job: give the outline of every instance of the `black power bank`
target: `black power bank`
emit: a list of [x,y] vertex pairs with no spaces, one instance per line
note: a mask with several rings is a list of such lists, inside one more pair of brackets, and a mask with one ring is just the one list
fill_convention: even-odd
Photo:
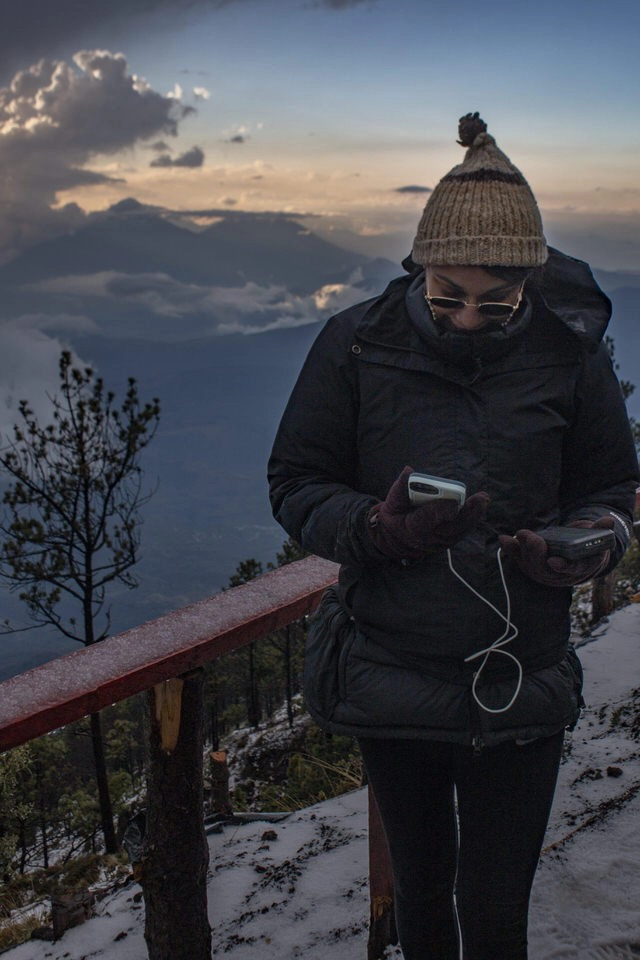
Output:
[[549,527],[537,532],[546,542],[548,549],[547,556],[556,556],[571,560],[587,558],[604,552],[614,546],[615,540],[613,531],[609,529],[595,528],[588,529],[558,526]]

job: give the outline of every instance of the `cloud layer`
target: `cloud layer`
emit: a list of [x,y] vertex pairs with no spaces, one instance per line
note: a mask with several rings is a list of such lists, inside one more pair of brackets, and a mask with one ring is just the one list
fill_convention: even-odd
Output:
[[[38,292],[80,299],[84,303],[104,301],[113,303],[118,315],[127,315],[138,307],[157,317],[175,321],[175,339],[188,339],[196,336],[235,333],[256,333],[278,328],[303,325],[324,319],[362,298],[369,292],[357,285],[363,281],[358,271],[346,283],[326,284],[306,296],[293,293],[281,284],[262,285],[252,282],[236,287],[210,286],[194,283],[186,283],[164,273],[125,274],[113,271],[104,271],[96,274],[57,277],[37,284],[32,288]],[[145,334],[132,327],[138,337]]]
[[[52,209],[58,191],[76,186],[104,182],[107,177],[87,169],[86,164],[96,157],[113,154],[142,140],[177,135],[179,122],[188,110],[176,98],[159,94],[143,80],[129,73],[125,57],[105,51],[82,51],[73,56],[74,63],[44,60],[16,74],[8,87],[0,88],[0,247],[6,260],[31,243],[77,225],[83,218],[82,212],[75,204],[56,210]],[[168,165],[199,166],[204,158],[199,148],[194,148]]]
[[[265,286],[251,282],[239,287],[219,287],[183,282],[163,273],[128,274],[110,271],[87,275],[56,277],[32,287],[47,295],[54,312],[27,314],[10,319],[2,318],[2,350],[0,354],[0,441],[10,435],[20,399],[28,398],[37,415],[46,419],[50,414],[50,395],[57,389],[57,370],[60,351],[76,333],[109,334],[91,314],[101,314],[100,305],[109,305],[118,316],[127,316],[127,335],[147,339],[189,340],[198,337],[235,333],[255,334],[278,328],[299,326],[321,320],[367,295],[357,272],[346,284],[326,284],[307,296],[294,294],[281,284]],[[59,312],[55,305],[59,296],[79,309],[77,314]],[[167,337],[161,331],[173,330]]]
[[47,328],[53,326],[58,330],[92,330],[92,322],[82,317],[57,316],[25,316],[2,324],[2,349],[0,353],[0,443],[13,436],[13,425],[19,420],[18,409],[20,401],[26,399],[38,418],[46,422],[51,419],[51,404],[50,397],[58,388],[58,367],[61,349],[68,346],[56,337],[46,334]]

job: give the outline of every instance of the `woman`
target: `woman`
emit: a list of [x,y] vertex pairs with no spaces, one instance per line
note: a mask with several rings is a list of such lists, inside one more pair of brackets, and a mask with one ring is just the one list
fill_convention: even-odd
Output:
[[[281,422],[268,469],[274,516],[307,550],[340,563],[339,586],[326,592],[310,633],[305,668],[305,693],[310,712],[325,730],[357,736],[388,838],[394,873],[396,921],[405,960],[458,960],[460,939],[465,960],[519,960],[526,957],[529,896],[553,796],[565,729],[576,724],[581,703],[581,667],[569,643],[571,586],[613,569],[629,543],[638,467],[624,404],[603,339],[611,308],[586,265],[547,248],[535,199],[527,183],[474,114],[461,119],[459,134],[467,155],[434,189],[423,212],[405,276],[394,280],[380,297],[352,307],[329,321],[312,348]],[[542,531],[552,525],[612,529],[610,548],[586,559],[549,558]],[[460,510],[451,499],[412,504],[407,483],[411,469],[466,484],[467,498]]]

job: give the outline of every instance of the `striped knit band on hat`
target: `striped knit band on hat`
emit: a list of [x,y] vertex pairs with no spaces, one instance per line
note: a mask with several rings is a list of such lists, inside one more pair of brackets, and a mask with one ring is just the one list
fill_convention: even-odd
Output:
[[529,185],[522,174],[496,145],[494,138],[486,132],[486,125],[475,112],[460,119],[458,143],[468,148],[463,162],[452,169],[437,185],[430,196],[421,218],[413,245],[412,258],[418,264],[533,267],[543,265],[548,255],[539,209]]

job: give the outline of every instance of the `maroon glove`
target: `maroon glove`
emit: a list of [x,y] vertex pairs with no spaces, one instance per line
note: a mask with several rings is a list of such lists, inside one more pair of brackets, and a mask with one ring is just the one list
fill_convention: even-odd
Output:
[[373,506],[369,512],[367,527],[370,537],[377,548],[388,557],[394,559],[420,559],[451,546],[461,539],[485,516],[489,500],[487,493],[477,493],[470,497],[459,510],[454,500],[439,499],[417,506],[411,504],[408,491],[408,477],[414,470],[407,465],[391,487],[384,501]]
[[[559,557],[547,557],[547,544],[542,537],[530,530],[518,530],[514,537],[500,535],[499,539],[503,554],[515,561],[523,573],[531,579],[544,585],[561,587],[572,586],[591,579],[604,572],[610,561],[610,550],[592,557],[576,560],[569,560]],[[570,527],[589,529],[593,528],[610,529],[614,528],[614,520],[610,517],[603,517],[596,521],[580,520],[569,523]]]

